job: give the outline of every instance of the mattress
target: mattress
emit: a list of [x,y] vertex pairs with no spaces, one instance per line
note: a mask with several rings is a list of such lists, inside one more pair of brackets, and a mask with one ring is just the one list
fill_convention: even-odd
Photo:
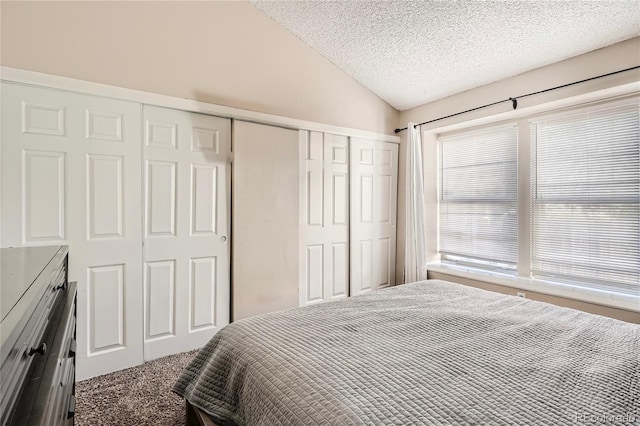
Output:
[[351,298],[253,317],[228,324],[200,351],[175,384],[174,391],[211,416],[220,425],[515,425],[640,424],[640,326],[531,300],[499,294],[439,280],[430,280],[394,287]]

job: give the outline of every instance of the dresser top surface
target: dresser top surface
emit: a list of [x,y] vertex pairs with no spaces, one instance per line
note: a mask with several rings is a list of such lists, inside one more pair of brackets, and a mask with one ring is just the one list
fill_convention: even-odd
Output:
[[54,256],[63,246],[47,246],[45,247],[30,247],[8,248],[0,249],[0,311],[2,320],[3,320],[42,272],[51,261]]

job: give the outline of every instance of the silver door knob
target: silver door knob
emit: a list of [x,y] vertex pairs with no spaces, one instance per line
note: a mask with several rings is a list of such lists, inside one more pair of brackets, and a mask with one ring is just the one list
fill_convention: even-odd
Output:
[[222,241],[220,242],[224,242],[222,243],[226,242],[227,238],[226,236],[221,236],[220,240]]

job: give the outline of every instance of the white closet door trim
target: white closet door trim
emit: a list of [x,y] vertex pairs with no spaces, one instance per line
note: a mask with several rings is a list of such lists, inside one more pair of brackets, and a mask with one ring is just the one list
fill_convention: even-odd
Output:
[[400,136],[378,133],[308,121],[208,103],[108,85],[65,77],[8,67],[0,66],[1,80],[6,81],[41,86],[109,98],[132,101],[144,104],[158,106],[243,120],[256,123],[280,126],[296,130],[303,129],[361,138],[390,142],[400,144]]

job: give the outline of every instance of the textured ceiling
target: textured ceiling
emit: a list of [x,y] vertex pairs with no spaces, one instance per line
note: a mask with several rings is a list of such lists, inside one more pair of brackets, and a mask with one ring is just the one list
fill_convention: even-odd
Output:
[[337,1],[276,1],[250,0],[254,5],[318,52],[397,109],[404,110],[463,91],[518,74],[640,35],[640,0],[612,1],[608,0],[592,1],[366,1],[357,0]]

